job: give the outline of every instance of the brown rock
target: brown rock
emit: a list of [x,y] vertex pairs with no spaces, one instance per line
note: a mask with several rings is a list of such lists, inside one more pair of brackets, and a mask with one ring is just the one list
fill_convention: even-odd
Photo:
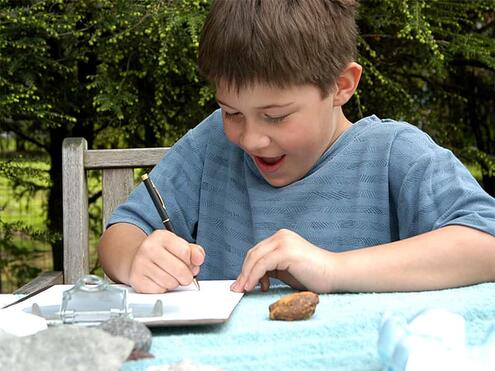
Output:
[[305,291],[284,296],[280,299],[269,306],[269,318],[272,320],[285,320],[289,321],[309,319],[315,312],[316,306],[319,302],[319,297],[315,292]]
[[148,352],[141,350],[133,350],[129,356],[128,355],[127,361],[131,361],[148,358],[154,358],[154,355]]

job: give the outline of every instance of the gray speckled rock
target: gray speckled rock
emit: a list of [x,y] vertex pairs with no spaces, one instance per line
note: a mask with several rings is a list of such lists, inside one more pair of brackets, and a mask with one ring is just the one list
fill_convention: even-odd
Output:
[[0,331],[0,345],[2,341],[9,341],[7,340],[12,339],[16,338],[16,336],[4,331],[1,328]]
[[99,328],[115,336],[120,336],[125,337],[133,341],[135,345],[133,351],[142,352],[148,352],[151,346],[152,340],[152,335],[150,330],[142,323],[131,319],[123,318],[113,318],[102,323]]
[[113,336],[99,329],[71,326],[61,326],[48,329],[29,336],[0,339],[0,364],[2,370],[17,371],[33,370],[40,371],[66,370],[83,371],[93,371],[97,370],[108,371],[118,371],[131,352],[134,345],[132,341],[126,338]]

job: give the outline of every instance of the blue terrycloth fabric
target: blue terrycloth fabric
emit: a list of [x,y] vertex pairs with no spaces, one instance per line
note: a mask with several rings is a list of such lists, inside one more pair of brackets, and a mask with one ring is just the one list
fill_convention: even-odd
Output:
[[466,319],[466,331],[468,346],[481,343],[491,324],[495,323],[495,282],[462,288],[412,293],[326,294],[320,296],[320,302],[313,317],[309,320],[293,322],[275,321],[268,320],[268,305],[293,290],[286,288],[271,289],[268,293],[256,292],[244,296],[227,323],[223,325],[154,329],[151,352],[155,355],[154,359],[127,362],[122,366],[122,371],[144,370],[151,365],[174,364],[186,358],[194,363],[211,365],[228,370],[326,370],[372,371],[384,370],[377,351],[377,343],[382,315],[386,310],[409,317],[426,308],[443,308],[461,315]]
[[[207,252],[198,279],[236,279],[247,251],[257,243],[283,228],[290,229],[321,248],[338,252],[381,244],[409,237],[451,224],[458,224],[473,227],[495,235],[495,200],[484,191],[461,163],[451,152],[435,144],[429,136],[412,125],[371,116],[354,123],[322,156],[305,177],[285,187],[274,188],[264,180],[250,156],[228,141],[224,133],[220,110],[216,112],[180,139],[149,175],[163,197],[177,234],[187,240],[202,245]],[[133,223],[147,233],[164,227],[142,183],[115,212],[109,223],[125,222]]]

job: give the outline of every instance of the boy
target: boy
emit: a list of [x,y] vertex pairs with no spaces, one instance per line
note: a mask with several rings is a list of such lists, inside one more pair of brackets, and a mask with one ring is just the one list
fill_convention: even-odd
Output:
[[355,62],[357,29],[355,23],[356,3],[352,0],[308,0],[302,1],[218,0],[213,3],[202,33],[199,62],[200,70],[216,86],[216,98],[220,108],[178,141],[149,175],[163,196],[177,235],[166,231],[143,185],[137,187],[126,202],[116,210],[100,242],[99,253],[104,270],[112,279],[129,284],[141,292],[163,292],[191,282],[195,274],[201,279],[236,279],[231,289],[235,291],[251,291],[258,283],[267,290],[272,276],[296,288],[319,292],[423,290],[444,288],[495,280],[495,200],[483,191],[465,168],[449,151],[438,146],[423,132],[411,125],[370,116],[352,124],[343,114],[342,107],[353,95],[360,79],[361,67]]

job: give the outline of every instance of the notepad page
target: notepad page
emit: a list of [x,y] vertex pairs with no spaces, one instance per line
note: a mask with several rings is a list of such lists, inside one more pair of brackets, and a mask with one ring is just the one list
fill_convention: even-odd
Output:
[[127,287],[129,294],[129,303],[138,304],[149,304],[151,305],[159,299],[163,302],[163,320],[194,321],[212,319],[224,320],[228,319],[230,315],[244,294],[230,291],[230,286],[234,281],[219,280],[217,281],[199,281],[200,290],[198,291],[194,284],[171,291],[164,294],[136,294],[133,289]]

